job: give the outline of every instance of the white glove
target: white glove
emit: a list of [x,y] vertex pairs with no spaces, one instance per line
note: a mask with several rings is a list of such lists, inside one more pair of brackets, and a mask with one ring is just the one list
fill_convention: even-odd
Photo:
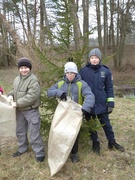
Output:
[[13,95],[12,97],[11,95],[7,97],[7,102],[11,104],[13,101]]
[[16,102],[11,102],[11,106],[14,108],[16,108]]

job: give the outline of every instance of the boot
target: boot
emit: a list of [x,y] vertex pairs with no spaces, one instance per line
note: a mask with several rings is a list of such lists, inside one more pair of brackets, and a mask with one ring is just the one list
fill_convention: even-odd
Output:
[[40,156],[42,157],[36,157],[36,160],[39,162],[43,162],[45,158],[45,156]]
[[77,153],[73,154],[72,153],[71,158],[72,162],[75,163],[79,162],[79,158],[77,154]]
[[23,152],[20,152],[18,151],[12,155],[12,157],[16,157],[20,156],[25,153],[27,152],[27,150]]
[[124,147],[123,147],[117,143],[116,143],[115,139],[114,141],[109,141],[108,144],[108,148],[111,150],[115,149],[120,151],[123,152],[125,151]]
[[100,145],[99,141],[93,141],[92,149],[94,153],[99,154],[100,154]]

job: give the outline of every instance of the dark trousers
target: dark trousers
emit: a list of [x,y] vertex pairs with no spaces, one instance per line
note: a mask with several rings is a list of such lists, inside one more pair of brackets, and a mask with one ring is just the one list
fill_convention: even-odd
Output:
[[75,142],[71,151],[72,154],[76,154],[78,151],[78,145],[79,137],[79,133],[78,135]]
[[[98,115],[91,115],[90,118],[92,117],[94,119],[97,117],[99,120],[101,124],[105,134],[107,139],[109,140],[107,141],[113,141],[115,139],[113,129],[111,124],[110,123],[109,117],[108,114],[100,114]],[[93,141],[98,141],[98,135],[96,131],[92,132],[89,133],[91,133],[90,136]]]

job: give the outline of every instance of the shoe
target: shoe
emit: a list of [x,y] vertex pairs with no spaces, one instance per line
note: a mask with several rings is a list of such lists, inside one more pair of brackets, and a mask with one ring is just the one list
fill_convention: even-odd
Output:
[[116,143],[115,139],[114,141],[109,141],[108,144],[108,148],[111,150],[115,149],[120,151],[123,152],[125,151],[124,147],[123,147],[117,143]]
[[76,154],[72,154],[71,157],[72,162],[75,163],[79,162],[79,158],[77,154],[76,152]]
[[45,156],[40,156],[42,157],[36,157],[36,160],[39,162],[43,162],[45,158]]
[[12,157],[16,157],[20,156],[25,153],[27,152],[27,150],[23,152],[22,153],[18,151],[12,155]]
[[92,149],[94,153],[99,154],[100,154],[100,145],[99,141],[93,141]]

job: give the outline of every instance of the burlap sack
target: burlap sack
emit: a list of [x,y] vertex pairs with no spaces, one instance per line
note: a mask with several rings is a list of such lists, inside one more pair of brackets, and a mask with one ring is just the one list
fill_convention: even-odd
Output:
[[54,115],[51,126],[49,135],[48,146],[48,161],[50,169],[51,175],[52,176],[58,172],[62,167],[65,163],[70,153],[75,141],[80,129],[82,121],[82,115],[81,106],[73,101],[71,100],[65,101],[67,102],[61,101],[59,102],[55,112]]
[[5,144],[8,140],[16,137],[16,112],[15,108],[14,108],[9,104],[7,103],[6,98],[3,97],[5,96],[0,96],[0,145]]

